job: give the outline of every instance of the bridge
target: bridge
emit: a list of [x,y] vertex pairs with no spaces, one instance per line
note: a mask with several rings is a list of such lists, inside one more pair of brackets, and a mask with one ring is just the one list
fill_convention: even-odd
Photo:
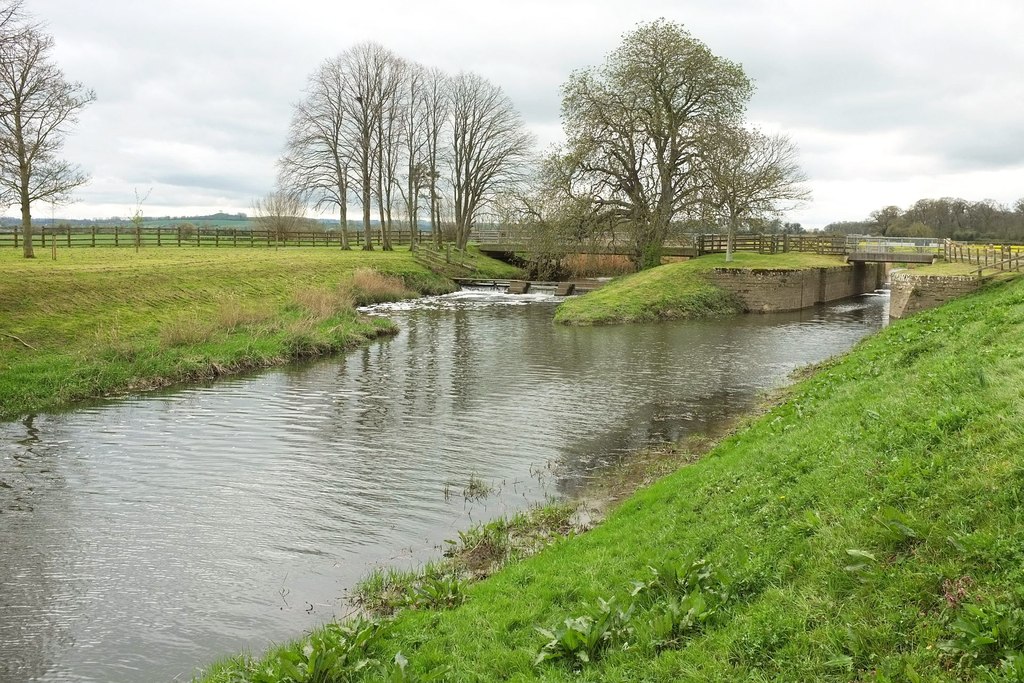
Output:
[[[914,238],[876,237],[860,235],[840,236],[810,234],[782,235],[740,234],[733,238],[733,251],[769,254],[795,252],[842,256],[849,262],[915,263],[931,263],[937,258],[942,257],[948,249],[946,241],[936,238]],[[713,234],[686,234],[677,236],[663,247],[662,255],[672,257],[694,257],[727,252],[727,235]],[[499,258],[533,251],[528,241],[516,238],[515,234],[499,231],[490,231],[476,236],[481,252]],[[630,244],[622,242],[581,244],[571,249],[572,253],[629,256],[632,252]]]

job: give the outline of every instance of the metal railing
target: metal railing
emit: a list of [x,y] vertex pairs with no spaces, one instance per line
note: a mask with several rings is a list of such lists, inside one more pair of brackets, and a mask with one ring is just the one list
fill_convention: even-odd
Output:
[[897,253],[942,254],[944,249],[944,243],[942,239],[929,237],[922,238],[904,237],[890,237],[859,235],[849,235],[846,239],[846,247],[847,253]]

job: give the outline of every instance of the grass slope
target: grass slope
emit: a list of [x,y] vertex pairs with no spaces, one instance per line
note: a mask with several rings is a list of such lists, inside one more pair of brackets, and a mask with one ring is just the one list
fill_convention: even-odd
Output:
[[714,268],[759,268],[785,270],[843,266],[842,261],[834,257],[795,253],[764,255],[740,252],[727,264],[724,255],[713,255],[665,265],[618,278],[600,289],[582,296],[568,299],[556,310],[555,321],[562,324],[577,325],[607,324],[718,316],[742,312],[742,306],[730,294],[706,281],[702,274]]
[[[343,251],[325,248],[253,249],[203,249],[166,247],[146,249],[60,249],[54,262],[46,251],[33,260],[23,260],[15,249],[0,251],[0,419],[58,407],[85,398],[213,377],[228,372],[276,364],[289,359],[336,351],[395,330],[387,320],[364,320],[351,309],[354,303],[452,290],[452,284],[416,262],[408,251],[382,252]],[[382,282],[368,282],[361,288],[352,278],[359,269],[370,269],[385,276]],[[485,265],[499,270],[505,265],[483,258]],[[398,287],[389,287],[388,278],[397,279]]]
[[[465,603],[451,610],[408,610],[365,645],[359,656],[385,662],[410,660],[401,679],[392,664],[389,680],[417,680],[414,675],[446,670],[449,680],[704,681],[1007,681],[1024,679],[1024,375],[1024,282],[1001,285],[894,324],[791,389],[787,399],[749,427],[728,438],[702,460],[635,494],[594,531],[562,542],[467,589]],[[309,658],[342,645],[351,653],[354,640],[314,637],[278,651],[259,666],[240,659],[217,667],[205,680],[349,680],[336,671],[321,679],[308,675]],[[699,572],[676,597],[647,588],[631,598],[635,580],[651,582],[650,568],[695,557],[722,573]],[[552,628],[568,623],[593,638],[589,662],[570,656],[534,665],[539,650],[548,640],[535,627]],[[629,618],[603,616],[598,600],[615,598]],[[385,666],[363,668],[354,679],[377,680],[388,673]],[[274,663],[283,658],[299,663],[290,679]]]

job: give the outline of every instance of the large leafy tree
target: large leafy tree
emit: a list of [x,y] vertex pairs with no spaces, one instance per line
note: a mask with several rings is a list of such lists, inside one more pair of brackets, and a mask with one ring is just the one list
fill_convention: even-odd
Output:
[[602,214],[619,222],[631,238],[634,262],[638,268],[659,265],[663,245],[673,221],[699,214],[703,177],[698,171],[710,147],[716,145],[718,131],[733,130],[741,124],[746,105],[752,93],[752,85],[738,64],[717,56],[677,24],[664,20],[643,24],[625,36],[621,45],[606,58],[604,65],[575,72],[563,87],[562,117],[567,139],[566,154],[574,169],[570,192],[594,197]]

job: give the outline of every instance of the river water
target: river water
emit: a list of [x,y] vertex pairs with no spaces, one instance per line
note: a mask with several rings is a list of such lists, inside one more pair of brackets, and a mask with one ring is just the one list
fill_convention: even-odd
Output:
[[[543,500],[571,496],[638,447],[705,431],[751,408],[762,391],[783,384],[794,369],[841,352],[885,324],[888,296],[874,294],[792,314],[752,315],[709,321],[572,329],[552,325],[554,299],[543,295],[509,296],[483,290],[382,308],[402,327],[400,335],[337,358],[218,381],[214,384],[152,393],[0,424],[0,681],[189,681],[197,666],[248,648],[256,652],[348,611],[344,592],[376,565],[415,565],[433,556],[460,529]],[[494,488],[484,500],[470,501],[462,494],[473,478]]]

